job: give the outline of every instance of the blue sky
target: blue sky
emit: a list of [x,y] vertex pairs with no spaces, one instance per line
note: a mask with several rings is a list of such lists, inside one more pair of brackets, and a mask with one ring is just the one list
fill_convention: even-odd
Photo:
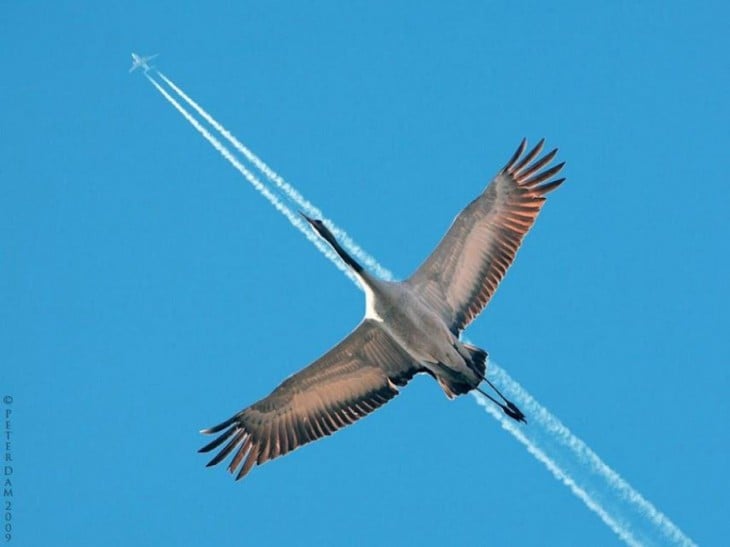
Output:
[[729,77],[726,3],[688,6],[674,2],[545,4],[461,2],[451,7],[384,2],[282,2],[203,5],[60,3],[5,5],[0,26],[3,116],[0,152],[0,319],[0,391],[12,396],[13,544],[22,545],[458,544],[530,545],[617,544],[619,539],[468,397],[450,403],[430,378],[418,378],[386,407],[347,430],[259,468],[237,484],[221,469],[204,469],[199,431],[269,393],[280,381],[326,351],[358,323],[364,308],[362,294],[271,207],[175,112],[140,74],[128,74],[130,52],[161,53],[156,65],[398,276],[407,277],[439,239],[456,213],[482,189],[524,136],[559,147],[569,180],[551,198],[488,309],[466,333],[697,543],[715,545],[730,535],[728,481],[728,224],[726,211]]

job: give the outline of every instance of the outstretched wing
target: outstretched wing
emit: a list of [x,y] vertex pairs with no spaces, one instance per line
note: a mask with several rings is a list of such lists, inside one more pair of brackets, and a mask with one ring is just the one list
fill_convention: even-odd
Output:
[[236,480],[246,475],[255,464],[260,464],[285,454],[309,442],[316,440],[352,423],[378,408],[399,393],[397,386],[402,386],[422,369],[374,320],[364,320],[355,330],[329,352],[306,368],[287,379],[267,397],[238,413],[228,420],[201,433],[210,434],[226,431],[199,451],[208,452],[229,441],[207,465],[216,465],[234,451],[234,456],[228,468],[232,474],[239,468]]
[[482,194],[473,201],[458,215],[438,246],[407,282],[439,313],[455,335],[464,329],[486,306],[513,260],[525,234],[530,230],[546,199],[545,195],[562,183],[565,179],[549,180],[560,171],[564,163],[545,168],[557,154],[557,148],[535,161],[543,148],[544,138],[525,156],[526,140],[523,140],[508,164],[497,174]]

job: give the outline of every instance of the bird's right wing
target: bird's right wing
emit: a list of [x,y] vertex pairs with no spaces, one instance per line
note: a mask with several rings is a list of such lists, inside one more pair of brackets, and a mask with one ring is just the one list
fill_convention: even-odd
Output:
[[341,342],[321,358],[286,380],[267,397],[238,413],[228,420],[202,432],[208,434],[224,432],[199,452],[208,452],[229,441],[207,465],[215,465],[235,451],[234,456],[228,468],[234,474],[238,468],[237,480],[246,475],[255,464],[260,464],[285,454],[309,442],[316,440],[352,423],[376,409],[399,393],[397,386],[404,386],[422,367],[373,320],[366,319]]

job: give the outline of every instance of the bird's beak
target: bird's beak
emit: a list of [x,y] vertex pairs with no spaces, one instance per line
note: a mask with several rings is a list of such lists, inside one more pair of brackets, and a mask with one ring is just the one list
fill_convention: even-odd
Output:
[[301,216],[311,225],[313,224],[313,220],[301,211],[298,211]]

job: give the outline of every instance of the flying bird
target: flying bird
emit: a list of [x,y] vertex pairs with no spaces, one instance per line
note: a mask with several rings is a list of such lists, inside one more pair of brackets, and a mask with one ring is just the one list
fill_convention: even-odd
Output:
[[[502,408],[505,414],[518,421],[525,421],[525,415],[485,378],[487,352],[460,340],[460,334],[486,306],[512,262],[523,239],[534,223],[549,193],[566,179],[553,179],[565,163],[548,167],[557,153],[557,148],[541,157],[544,139],[525,155],[527,142],[523,139],[515,153],[482,193],[458,215],[437,247],[411,277],[401,282],[391,282],[376,278],[347,253],[321,220],[305,217],[316,233],[326,241],[354,273],[364,289],[366,300],[365,318],[347,337],[319,359],[287,379],[268,396],[239,412],[219,425],[200,431],[205,434],[222,433],[198,452],[209,452],[226,443],[207,465],[216,465],[233,453],[228,469],[239,480],[254,467],[288,453],[305,444],[331,434],[372,412],[397,395],[414,375],[425,372],[437,381],[449,399],[477,389]],[[495,391],[501,402],[478,387],[485,380]]]

